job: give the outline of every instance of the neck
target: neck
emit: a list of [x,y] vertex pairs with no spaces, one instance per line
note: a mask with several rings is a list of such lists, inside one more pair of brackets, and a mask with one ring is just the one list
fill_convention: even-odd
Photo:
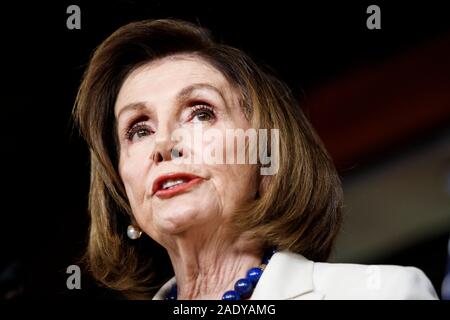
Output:
[[216,234],[215,239],[193,242],[182,239],[178,239],[173,250],[168,250],[175,273],[177,281],[178,299],[182,300],[205,299],[220,299],[225,291],[232,290],[236,281],[241,278],[245,277],[247,270],[253,267],[257,267],[261,262],[262,254],[262,246],[239,239],[234,239],[234,241],[220,241]]

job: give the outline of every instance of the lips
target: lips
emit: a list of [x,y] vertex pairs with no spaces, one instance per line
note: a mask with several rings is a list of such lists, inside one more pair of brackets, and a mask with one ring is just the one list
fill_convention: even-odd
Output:
[[184,173],[172,173],[170,174],[162,175],[155,180],[152,187],[152,194],[158,197],[163,199],[168,198],[173,196],[187,191],[191,189],[195,185],[202,182],[204,179],[198,176],[192,174]]

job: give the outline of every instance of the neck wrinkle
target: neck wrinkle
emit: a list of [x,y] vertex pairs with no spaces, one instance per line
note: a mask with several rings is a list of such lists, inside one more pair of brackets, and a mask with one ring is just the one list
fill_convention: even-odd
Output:
[[234,285],[237,280],[246,276],[246,273],[250,268],[260,266],[262,255],[262,246],[240,240],[228,242],[216,240],[217,241],[204,241],[199,248],[190,244],[184,246],[180,244],[176,253],[171,251],[169,253],[177,280],[178,300],[210,299],[212,300],[221,299],[223,294],[229,290],[234,290]]

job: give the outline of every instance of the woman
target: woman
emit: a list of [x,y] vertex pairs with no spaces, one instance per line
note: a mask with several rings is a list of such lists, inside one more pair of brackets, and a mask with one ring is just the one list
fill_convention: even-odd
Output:
[[[98,47],[90,62],[79,90],[74,115],[91,151],[91,183],[89,201],[91,224],[87,259],[90,270],[96,279],[106,286],[120,291],[130,298],[181,299],[432,299],[437,297],[427,277],[419,269],[393,266],[370,266],[323,263],[328,257],[341,223],[342,192],[338,176],[322,144],[287,87],[237,49],[214,42],[207,30],[185,22],[170,20],[154,20],[132,23],[119,29]],[[243,155],[244,162],[237,162],[235,155]],[[270,134],[259,134],[270,129]]]

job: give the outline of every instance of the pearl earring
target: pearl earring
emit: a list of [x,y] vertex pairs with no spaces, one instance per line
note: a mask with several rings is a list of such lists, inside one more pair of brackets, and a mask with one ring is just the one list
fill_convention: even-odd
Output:
[[132,225],[129,225],[127,229],[127,235],[130,239],[135,240],[141,237],[142,232],[139,228]]

